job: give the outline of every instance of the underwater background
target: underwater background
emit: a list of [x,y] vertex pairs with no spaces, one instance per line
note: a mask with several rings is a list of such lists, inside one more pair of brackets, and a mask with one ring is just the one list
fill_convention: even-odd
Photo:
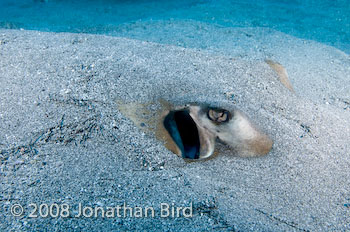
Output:
[[[331,1],[255,0],[240,1],[208,0],[128,1],[114,0],[0,0],[0,210],[0,231],[211,231],[350,231],[350,0]],[[163,123],[161,114],[174,106],[188,103],[203,103],[228,109],[236,108],[245,113],[251,122],[272,138],[274,143],[270,154],[260,158],[243,158],[237,148],[232,151],[219,143],[212,159],[202,162],[187,162],[174,154],[159,137],[164,135],[156,129]],[[75,218],[79,203],[89,207],[104,207],[123,205],[149,207],[167,203],[181,207],[193,206],[194,218],[179,217]],[[54,216],[37,218],[30,218],[31,203],[45,205],[70,204],[73,214],[67,218]],[[196,158],[199,144],[197,140],[188,149],[189,158]],[[170,128],[178,125],[169,119]],[[175,121],[185,114],[177,114]],[[14,214],[16,207],[21,212]]]
[[[159,32],[159,38],[153,35],[152,39],[147,37],[151,30],[157,34],[158,27],[149,28],[149,22],[155,22],[169,21],[173,22],[190,20],[191,24],[202,23],[223,27],[261,27],[274,29],[303,39],[313,40],[333,46],[349,54],[350,50],[350,0],[321,0],[317,1],[311,0],[295,0],[291,1],[283,0],[250,0],[246,1],[228,0],[170,0],[166,1],[144,0],[78,0],[24,0],[20,1],[0,0],[0,28],[21,29],[60,32],[76,32],[113,35],[134,38],[144,40],[148,39],[156,42],[187,46],[191,46],[178,40],[180,39],[170,40],[163,37],[166,36],[171,37],[172,32],[165,36],[165,31]],[[203,37],[193,36],[192,40],[197,42],[190,45],[195,47],[199,46]],[[139,28],[145,27],[146,33],[131,33],[135,26]],[[182,25],[183,33],[186,33],[186,25]],[[181,33],[181,28],[176,29]],[[213,39],[211,43],[216,43]]]

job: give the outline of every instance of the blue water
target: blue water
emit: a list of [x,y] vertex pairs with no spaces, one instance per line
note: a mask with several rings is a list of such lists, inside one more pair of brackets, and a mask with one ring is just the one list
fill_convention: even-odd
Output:
[[23,0],[19,1],[7,0],[0,0],[0,28],[31,29],[44,31],[67,32],[77,32],[106,34],[118,30],[118,25],[137,21],[177,19],[184,20],[188,19],[213,24],[218,24],[225,27],[268,27],[301,38],[315,40],[338,48],[350,54],[350,0],[260,0],[230,0],[170,0],[166,1],[146,0],[80,0]]

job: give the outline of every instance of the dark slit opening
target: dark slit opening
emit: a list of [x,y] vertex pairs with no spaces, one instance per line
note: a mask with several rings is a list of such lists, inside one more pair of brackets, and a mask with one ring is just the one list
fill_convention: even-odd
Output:
[[194,121],[187,110],[180,110],[178,111],[172,111],[165,117],[164,122],[164,126],[167,130],[174,141],[181,151],[183,158],[194,159],[199,159],[200,145],[199,136],[198,132],[197,127]]

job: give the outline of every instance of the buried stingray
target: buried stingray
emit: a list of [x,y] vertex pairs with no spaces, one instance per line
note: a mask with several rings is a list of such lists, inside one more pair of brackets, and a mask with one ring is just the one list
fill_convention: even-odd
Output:
[[[163,110],[157,111],[148,110],[147,106],[153,104],[130,103],[126,104],[119,102],[119,110],[128,117],[138,126],[142,129],[147,128],[149,131],[154,132],[156,137],[164,142],[166,148],[185,159],[196,160],[206,159],[213,156],[216,142],[219,141],[229,146],[236,155],[243,157],[253,157],[265,155],[272,149],[273,141],[253,124],[244,113],[237,109],[224,109],[203,104],[191,104],[183,106],[173,106],[164,100],[160,100]],[[294,90],[288,77],[286,69],[280,64],[271,60],[264,60],[277,75],[276,76],[283,86],[293,92]]]
[[203,104],[191,104],[183,106],[174,106],[164,101],[160,101],[162,108],[160,111],[151,111],[147,109],[152,103],[144,105],[144,104],[133,103],[123,104],[119,103],[119,108],[122,113],[129,118],[138,126],[143,129],[147,129],[152,132],[155,132],[156,137],[164,142],[165,146],[171,151],[185,159],[194,160],[201,160],[213,156],[216,142],[219,141],[229,146],[238,156],[245,157],[251,157],[265,155],[271,150],[273,144],[272,140],[255,126],[253,124],[244,113],[236,109],[229,110],[210,106]]

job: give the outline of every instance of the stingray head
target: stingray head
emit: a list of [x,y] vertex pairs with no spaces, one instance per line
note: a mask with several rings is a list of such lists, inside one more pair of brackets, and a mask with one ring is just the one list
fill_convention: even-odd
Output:
[[187,105],[177,109],[169,111],[164,118],[163,124],[165,128],[178,148],[178,152],[183,158],[192,159],[201,159],[210,157],[214,151],[216,139],[220,140],[235,150],[239,156],[249,157],[267,154],[271,150],[273,142],[268,136],[263,133],[249,120],[247,116],[237,109],[231,110],[207,106],[191,105]]

